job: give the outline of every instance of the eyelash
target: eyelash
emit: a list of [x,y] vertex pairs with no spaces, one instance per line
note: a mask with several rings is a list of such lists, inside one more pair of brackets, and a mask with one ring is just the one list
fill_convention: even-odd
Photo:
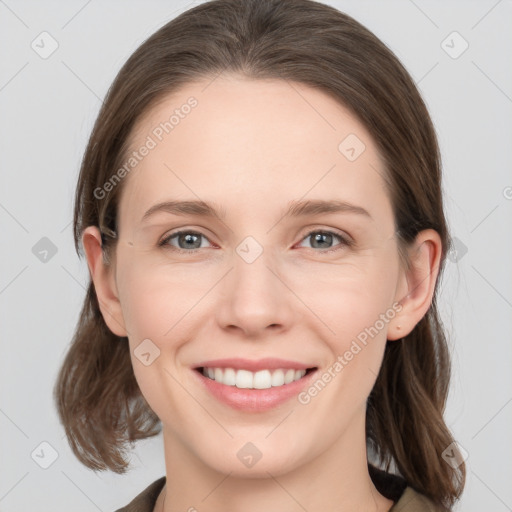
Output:
[[[202,237],[208,240],[208,238],[202,233],[190,230],[179,230],[181,231],[174,232],[167,236],[157,244],[159,247],[180,253],[189,253],[187,254],[195,253],[203,248],[199,248],[188,250],[177,248],[168,244],[169,241],[173,238],[183,234],[190,234]],[[335,247],[323,250],[318,250],[314,251],[323,254],[334,252],[339,250],[344,247],[352,247],[353,242],[340,234],[336,232],[328,230],[312,230],[305,235],[301,240],[301,242],[303,241],[312,235],[317,234],[325,234],[332,235],[340,240],[341,243],[336,246]],[[315,248],[311,248],[309,249],[315,250]]]

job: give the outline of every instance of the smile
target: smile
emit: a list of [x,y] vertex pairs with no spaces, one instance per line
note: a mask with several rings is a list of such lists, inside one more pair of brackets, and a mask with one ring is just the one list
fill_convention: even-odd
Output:
[[232,358],[199,362],[192,370],[199,385],[208,395],[220,403],[243,412],[252,413],[262,413],[281,405],[283,406],[298,396],[303,389],[310,385],[318,371],[318,367],[295,361],[272,358],[267,358],[256,360]]
[[203,367],[198,369],[206,377],[224,385],[245,389],[267,389],[273,387],[280,387],[302,379],[311,369],[266,369],[255,372],[243,369]]

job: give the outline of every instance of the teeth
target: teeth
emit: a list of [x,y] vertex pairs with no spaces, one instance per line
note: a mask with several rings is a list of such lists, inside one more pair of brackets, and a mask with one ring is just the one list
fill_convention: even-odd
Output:
[[236,384],[236,373],[233,368],[228,368],[224,370],[223,375],[221,378],[222,383],[223,381],[226,385],[235,386]]
[[269,370],[264,370],[253,372],[246,370],[235,370],[232,368],[203,368],[202,372],[204,376],[228,386],[235,386],[239,388],[250,389],[267,389],[271,387],[279,387],[300,379],[306,374],[306,370],[283,369]]

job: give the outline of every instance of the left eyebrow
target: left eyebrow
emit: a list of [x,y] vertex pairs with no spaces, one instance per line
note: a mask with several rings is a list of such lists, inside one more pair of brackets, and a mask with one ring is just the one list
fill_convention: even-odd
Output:
[[[373,220],[369,212],[361,206],[354,205],[346,201],[334,200],[308,200],[304,201],[292,201],[288,204],[288,208],[280,218],[310,216],[323,214],[336,213],[353,213],[365,216]],[[222,219],[226,219],[226,213],[225,209],[214,203],[210,203],[195,200],[193,201],[166,201],[154,205],[146,211],[140,222],[144,222],[151,216],[158,212],[165,212],[176,215],[194,215],[208,217],[216,217]]]
[[283,217],[294,217],[325,214],[332,213],[353,213],[365,216],[373,220],[370,214],[367,210],[360,206],[355,205],[345,201],[337,200],[309,200],[305,201],[290,201],[288,209],[284,214]]

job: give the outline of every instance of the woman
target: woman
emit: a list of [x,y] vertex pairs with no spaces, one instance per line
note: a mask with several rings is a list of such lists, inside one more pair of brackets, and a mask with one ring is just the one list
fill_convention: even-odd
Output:
[[74,453],[90,469],[125,472],[127,444],[163,432],[166,474],[140,493],[123,511],[226,510],[353,510],[397,511],[450,510],[464,488],[465,464],[446,464],[442,452],[457,448],[443,419],[451,362],[436,306],[436,292],[450,240],[443,211],[439,149],[431,119],[411,77],[387,47],[357,21],[329,6],[308,0],[213,0],[181,14],[145,41],[123,66],[104,101],[84,155],[75,198],[74,235],[78,254],[82,243],[92,278],[71,347],[63,364],[55,390],[58,410]]

